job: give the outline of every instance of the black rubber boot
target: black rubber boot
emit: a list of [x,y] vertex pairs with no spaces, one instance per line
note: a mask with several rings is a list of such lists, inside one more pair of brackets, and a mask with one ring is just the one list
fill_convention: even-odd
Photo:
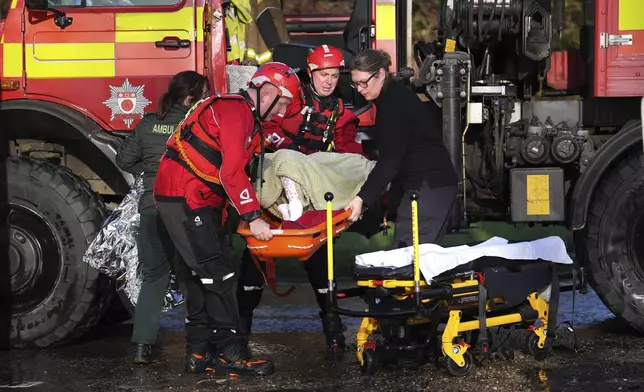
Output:
[[237,333],[237,334],[245,352],[245,356],[250,358],[252,355],[248,346],[252,329],[253,319],[253,313],[259,304],[264,290],[243,290],[243,288],[238,288],[237,295],[238,303],[240,314],[240,328]]
[[134,354],[133,363],[138,364],[148,364],[153,362],[153,354],[152,345],[148,344],[136,343],[134,349]]
[[219,351],[219,355],[214,369],[218,373],[244,375],[251,375],[262,376],[270,374],[274,372],[274,365],[272,361],[259,359],[252,359],[244,347],[243,339],[232,339],[228,345]]
[[197,373],[210,372],[214,370],[215,359],[211,353],[207,348],[201,347],[192,347],[188,346],[186,350],[186,355],[184,365],[186,372],[193,373]]
[[334,350],[342,350],[346,349],[345,336],[344,338],[343,332],[345,328],[342,324],[341,318],[337,314],[320,312],[320,316],[322,320],[323,327],[323,331],[326,337],[327,348]]
[[242,357],[246,358],[250,358],[252,357],[252,353],[249,346],[250,339],[250,335],[240,335],[238,338],[239,350],[240,348]]

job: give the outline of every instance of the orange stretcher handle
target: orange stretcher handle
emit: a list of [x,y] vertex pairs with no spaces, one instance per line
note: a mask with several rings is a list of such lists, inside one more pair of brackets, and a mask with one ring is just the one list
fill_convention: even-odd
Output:
[[[277,291],[275,272],[275,259],[284,258],[296,258],[301,261],[305,262],[322,246],[327,242],[327,219],[314,227],[305,229],[294,229],[282,230],[280,220],[266,212],[261,215],[264,220],[268,222],[273,232],[273,237],[268,241],[259,241],[252,235],[248,222],[240,222],[237,231],[245,240],[254,262],[260,271],[263,271],[259,263],[264,262],[266,269],[266,273],[262,272],[265,281],[273,293],[280,297],[287,297],[296,287],[290,286],[284,294]],[[350,220],[351,210],[341,212],[332,218],[334,237],[346,230],[351,224]]]
[[[296,258],[301,261],[305,261],[323,245],[327,239],[326,220],[311,228],[301,229],[293,229],[283,230],[279,221],[270,215],[266,215],[265,218],[273,231],[273,236],[271,240],[267,241],[259,241],[252,235],[248,222],[240,222],[237,232],[245,239],[250,252],[258,257],[261,261],[272,258]],[[332,218],[335,236],[346,230],[351,224],[348,218],[350,217],[352,211],[342,211]]]

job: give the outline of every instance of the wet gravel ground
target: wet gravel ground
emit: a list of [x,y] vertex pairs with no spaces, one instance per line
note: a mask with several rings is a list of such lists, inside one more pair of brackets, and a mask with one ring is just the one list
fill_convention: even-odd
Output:
[[[371,376],[361,375],[353,350],[348,352],[343,357],[331,358],[325,356],[320,325],[311,288],[299,284],[297,289],[289,298],[277,298],[268,291],[257,313],[254,339],[251,348],[256,355],[273,359],[277,369],[275,374],[261,378],[241,378],[234,380],[205,375],[183,374],[182,367],[184,349],[183,320],[186,310],[182,306],[164,315],[160,337],[160,361],[148,366],[131,364],[129,339],[132,327],[129,322],[99,328],[83,342],[57,349],[37,351],[0,352],[0,391],[23,390],[36,392],[63,391],[75,392],[112,391],[200,391],[221,390],[250,391],[548,391],[644,391],[644,337],[622,326],[605,308],[594,293],[576,296],[575,334],[562,331],[559,345],[545,361],[538,361],[517,351],[513,361],[492,361],[476,367],[470,376],[463,378],[450,377],[445,369],[432,362],[415,369],[386,368]],[[562,293],[559,322],[571,321],[572,293]],[[355,350],[355,335],[360,319],[344,318],[349,346]],[[358,299],[346,301],[345,307],[361,310],[362,304]],[[579,351],[575,352],[573,336],[577,338]]]

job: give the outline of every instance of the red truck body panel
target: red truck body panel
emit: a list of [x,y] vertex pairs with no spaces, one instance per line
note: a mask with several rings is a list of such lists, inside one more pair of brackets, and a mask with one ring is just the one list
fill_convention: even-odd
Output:
[[[168,82],[172,75],[185,70],[203,70],[204,52],[201,24],[197,19],[198,8],[203,6],[203,0],[178,0],[174,6],[64,8],[66,15],[73,18],[73,23],[63,30],[53,23],[52,13],[24,9],[24,41],[21,30],[23,0],[14,0],[15,9],[10,10],[2,35],[2,80],[20,80],[20,90],[3,92],[2,100],[21,99],[40,99],[62,104],[83,113],[107,130],[132,130],[145,112],[155,109],[157,99],[167,90]],[[154,44],[169,37],[192,40],[188,48],[170,48],[158,47]],[[158,23],[149,23],[155,18],[160,19]]]
[[[596,0],[595,11],[594,80],[594,96],[599,97],[611,97],[644,96],[644,0]],[[632,45],[611,45],[602,48],[600,38],[606,35],[632,35]]]
[[[63,30],[54,23],[52,12],[26,9],[23,0],[12,0],[7,19],[0,23],[0,78],[4,84],[12,83],[11,88],[3,87],[1,100],[31,99],[55,102],[81,112],[105,130],[129,131],[134,128],[144,113],[155,110],[157,100],[165,92],[171,76],[184,70],[194,70],[204,74],[210,79],[212,92],[227,93],[226,55],[226,36],[222,0],[178,0],[172,5],[123,6],[115,7],[60,7],[74,21]],[[314,35],[334,37],[339,43],[342,36],[341,27],[350,17],[346,15],[287,16],[287,23],[310,24],[328,23],[331,29]],[[173,38],[190,40],[190,46],[178,48],[159,47],[155,43]],[[300,31],[295,37],[308,34]],[[203,26],[211,26],[206,32]]]
[[572,91],[576,91],[582,87],[587,83],[588,74],[586,70],[587,66],[578,50],[571,50],[567,51],[554,51],[550,59],[550,69],[547,74],[547,83],[549,87],[559,90]]

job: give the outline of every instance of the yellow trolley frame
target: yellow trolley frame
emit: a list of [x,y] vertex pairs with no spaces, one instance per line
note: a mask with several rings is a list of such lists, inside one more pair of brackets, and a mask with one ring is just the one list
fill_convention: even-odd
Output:
[[[481,277],[474,273],[456,276],[449,284],[435,287],[421,279],[420,270],[418,215],[418,197],[415,193],[411,198],[412,208],[413,251],[413,280],[405,279],[358,279],[357,287],[343,290],[336,290],[334,271],[333,240],[327,241],[328,251],[328,292],[327,299],[330,311],[346,316],[363,318],[357,336],[357,358],[364,373],[374,373],[377,361],[375,354],[376,344],[369,341],[369,337],[379,330],[378,318],[405,318],[407,325],[428,323],[432,321],[427,313],[428,305],[438,301],[448,312],[447,320],[439,320],[446,324],[440,339],[440,345],[449,373],[455,376],[463,376],[469,374],[473,368],[474,363],[469,344],[458,338],[465,332],[479,330],[479,335],[486,336],[488,328],[498,326],[531,323],[527,331],[526,347],[528,352],[538,358],[546,357],[549,347],[546,341],[548,327],[554,318],[549,314],[550,306],[537,292],[532,292],[525,299],[531,309],[530,314],[515,312],[489,317],[484,317],[498,298],[487,298],[486,290]],[[360,296],[371,290],[378,290],[398,300],[414,303],[405,309],[380,312],[367,310],[363,312],[340,308],[337,303],[337,299]],[[478,320],[462,321],[464,306],[452,303],[467,298],[476,298],[479,312]],[[327,238],[333,238],[333,224],[331,219],[333,194],[328,192],[325,196],[327,203]],[[551,301],[558,300],[559,289],[557,276],[555,274],[551,283],[552,293],[556,292],[556,299],[551,294]],[[482,339],[485,345],[486,339]]]

